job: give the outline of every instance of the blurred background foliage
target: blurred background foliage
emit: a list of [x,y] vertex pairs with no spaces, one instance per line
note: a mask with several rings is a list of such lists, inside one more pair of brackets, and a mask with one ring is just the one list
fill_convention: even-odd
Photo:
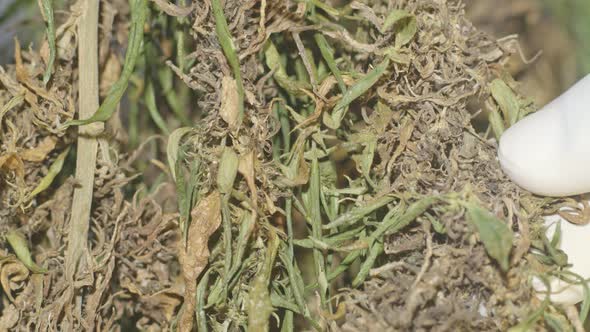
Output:
[[575,51],[578,63],[578,75],[590,73],[590,1],[584,0],[544,0],[543,4],[551,14],[555,16],[558,21],[565,27],[576,45]]

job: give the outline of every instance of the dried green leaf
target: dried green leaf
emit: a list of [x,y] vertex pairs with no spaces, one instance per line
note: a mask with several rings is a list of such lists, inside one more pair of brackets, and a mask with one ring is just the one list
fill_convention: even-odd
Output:
[[176,181],[176,167],[178,156],[179,151],[180,141],[184,135],[191,131],[193,129],[190,127],[182,127],[176,129],[169,135],[167,145],[167,156],[168,164],[173,180]]
[[23,102],[25,98],[24,93],[23,94],[19,94],[14,96],[0,108],[0,123],[1,123],[4,116],[7,113],[12,109],[18,106]]
[[561,221],[560,221],[556,223],[555,230],[551,240],[550,243],[551,246],[556,248],[558,245],[561,239],[562,232],[561,229]]
[[27,196],[25,200],[29,200],[45,190],[51,185],[53,181],[61,171],[63,167],[65,159],[71,147],[67,147],[63,152],[59,154],[49,168],[48,173],[43,177],[39,183]]
[[279,253],[279,257],[285,267],[286,268],[290,283],[289,284],[292,290],[295,301],[299,307],[299,311],[303,313],[305,317],[310,315],[309,310],[306,303],[304,296],[304,283],[302,277],[301,272],[298,267],[297,262],[290,260],[289,256],[288,247],[284,245],[283,249]]
[[238,172],[239,163],[239,159],[237,155],[231,147],[225,147],[220,160],[218,172],[217,177],[217,186],[221,194],[226,194],[231,193],[232,188]]
[[546,257],[549,261],[548,265],[553,264],[561,267],[565,267],[568,263],[568,257],[566,253],[562,250],[557,247],[558,240],[561,232],[560,228],[560,224],[558,224],[553,238],[550,242],[546,235],[542,235],[543,248],[548,255]]
[[384,234],[391,234],[395,233],[408,225],[427,210],[438,199],[435,197],[425,197],[411,204],[403,214],[399,214],[402,209],[403,205],[399,205],[385,216],[384,220],[370,236],[372,242]]
[[281,62],[279,53],[274,44],[269,40],[267,43],[265,50],[265,58],[266,64],[270,69],[274,71],[273,77],[281,87],[291,94],[297,96],[302,96],[306,95],[301,91],[304,89],[309,89],[311,86],[307,82],[295,80],[289,77],[286,71]]
[[411,61],[411,59],[409,55],[400,51],[396,46],[385,49],[384,53],[382,54],[392,61],[403,65],[409,65]]
[[[559,315],[555,315],[548,312],[544,312],[543,315],[546,324],[555,332],[572,332],[574,331],[567,319],[563,316]],[[585,320],[580,320],[583,321]]]
[[370,174],[372,167],[376,149],[377,147],[377,138],[374,134],[370,133],[364,133],[363,135],[364,147],[361,158],[361,162],[360,164],[362,173],[365,179],[371,187],[376,187],[371,178]]
[[512,246],[513,234],[510,228],[504,223],[498,219],[488,211],[473,203],[466,203],[468,219],[476,228],[480,238],[484,245],[488,254],[499,263],[500,267],[506,272],[509,268],[509,256]]
[[264,262],[261,268],[252,281],[248,299],[248,326],[247,331],[251,331],[256,332],[269,330],[269,318],[273,311],[273,307],[270,294],[268,287],[270,281],[273,264],[275,259],[280,242],[276,232],[269,227],[269,238],[267,244],[267,249]]
[[38,266],[32,259],[30,251],[28,247],[27,239],[19,232],[15,230],[11,230],[6,234],[6,238],[8,242],[14,251],[17,257],[31,272],[36,273],[46,273],[47,270]]
[[145,99],[145,103],[148,109],[151,118],[158,128],[162,131],[164,135],[169,135],[169,130],[167,126],[166,122],[162,117],[159,112],[155,96],[153,85],[152,81],[148,81],[145,89],[145,93],[144,97]]
[[371,247],[367,256],[363,262],[359,271],[355,277],[352,282],[352,287],[357,287],[361,285],[366,279],[370,271],[378,257],[383,253],[384,249],[384,245],[382,240],[376,240]]
[[[349,104],[369,90],[381,77],[386,71],[390,61],[386,58],[385,60],[360,79],[342,95],[342,97],[335,106],[331,115],[331,117],[324,117],[324,121],[327,126],[333,129],[339,129],[341,122],[345,115],[348,108]],[[329,113],[323,113],[327,115]]]
[[213,269],[209,268],[202,276],[197,286],[196,297],[196,308],[195,308],[197,320],[197,330],[200,332],[204,332],[208,331],[207,318],[205,311],[205,307],[206,297],[205,295],[208,290],[209,282],[209,277]]
[[490,88],[492,96],[499,105],[504,117],[504,119],[508,127],[509,127],[516,123],[519,117],[520,105],[519,101],[514,92],[503,80],[499,79],[494,79],[490,84]]
[[[316,239],[321,242],[323,237],[322,230],[322,224],[320,190],[321,190],[320,181],[320,171],[318,159],[313,157],[311,168],[310,181],[306,191],[302,193],[304,203],[311,222],[312,236]],[[321,306],[325,308],[327,304],[327,291],[329,286],[326,276],[325,258],[323,253],[321,250],[315,249],[313,252],[313,257],[314,261],[316,278],[320,287],[319,295],[320,295]],[[317,150],[314,143],[312,150]]]
[[43,84],[46,85],[50,79],[53,69],[56,56],[56,32],[53,9],[52,4],[52,0],[39,0],[39,4],[41,8],[41,12],[44,19],[47,24],[46,32],[47,34],[47,39],[49,47],[49,58],[47,62],[47,67],[45,72],[43,76]]
[[497,140],[499,140],[505,129],[504,123],[499,113],[496,109],[490,109],[488,117],[488,121]]
[[293,153],[293,158],[287,166],[279,164],[282,172],[285,176],[284,178],[280,179],[281,185],[292,187],[300,186],[307,183],[309,179],[309,167],[305,160],[302,147]]
[[320,33],[315,33],[314,38],[322,56],[326,62],[330,70],[334,75],[338,83],[338,86],[343,94],[347,89],[339,69],[337,65],[334,57],[333,52],[324,36]]
[[242,266],[244,259],[244,255],[248,247],[247,245],[251,235],[254,230],[255,225],[257,218],[256,214],[247,211],[243,211],[243,215],[240,219],[240,227],[236,247],[236,252],[233,257],[232,266],[230,269],[230,279],[233,278]]
[[298,313],[299,313],[299,309],[296,304],[293,303],[283,297],[275,292],[272,292],[271,295],[270,294],[272,306],[286,309],[293,312]]
[[414,15],[404,10],[393,10],[386,18],[383,24],[382,30],[387,31],[390,27],[394,27],[396,29],[395,33],[396,37],[395,41],[395,45],[398,49],[411,41],[417,31],[417,23],[416,19]]
[[341,215],[337,219],[330,223],[323,226],[323,228],[328,229],[339,227],[339,226],[352,224],[356,222],[374,211],[388,204],[394,200],[394,197],[386,195],[372,200],[366,203],[365,205],[353,208],[352,210]]
[[240,63],[231,36],[223,10],[223,8],[219,0],[211,0],[211,4],[212,10],[215,20],[217,38],[232,70],[237,84],[237,90],[239,99],[238,102],[238,106],[239,122],[242,119],[244,111],[244,86],[242,80],[240,68]]
[[96,112],[90,118],[82,120],[74,120],[66,122],[65,126],[80,125],[86,125],[95,122],[108,120],[111,117],[124,94],[127,88],[131,76],[133,72],[142,47],[143,41],[144,26],[148,12],[147,0],[135,0],[131,14],[131,28],[129,34],[129,41],[124,63],[123,70],[120,77],[115,84],[111,87],[107,96]]

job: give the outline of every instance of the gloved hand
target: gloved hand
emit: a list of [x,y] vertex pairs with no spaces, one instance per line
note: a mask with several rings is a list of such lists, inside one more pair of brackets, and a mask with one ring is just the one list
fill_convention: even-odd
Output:
[[[532,114],[515,124],[504,133],[500,140],[498,155],[501,166],[510,179],[523,188],[539,195],[548,196],[567,196],[590,192],[590,74],[577,83],[562,95],[537,112]],[[573,265],[570,270],[586,279],[590,278],[590,225],[576,225],[564,220],[558,215],[545,217],[545,223],[555,225],[556,221],[561,221],[561,236],[560,247],[568,256],[568,262]],[[557,279],[551,281],[551,300],[558,303],[571,304],[579,302],[583,299],[583,289],[581,285],[573,286]],[[544,291],[546,286],[539,280],[533,280],[533,285],[537,291]]]

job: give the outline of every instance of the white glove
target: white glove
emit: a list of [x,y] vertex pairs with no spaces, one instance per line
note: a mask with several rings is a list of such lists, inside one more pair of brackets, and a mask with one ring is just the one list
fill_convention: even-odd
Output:
[[[590,192],[590,74],[573,86],[562,95],[537,112],[516,123],[504,133],[500,140],[498,155],[503,170],[519,186],[536,194],[546,196],[563,196],[574,195]],[[568,262],[573,265],[569,270],[586,279],[590,278],[590,225],[573,225],[558,215],[545,217],[545,223],[549,225],[561,220],[561,239],[560,247],[568,256]],[[555,278],[551,283],[551,300],[556,303],[571,304],[579,302],[583,299],[583,289],[581,285],[573,286]],[[545,286],[538,280],[533,280],[533,285],[537,291],[545,291]]]

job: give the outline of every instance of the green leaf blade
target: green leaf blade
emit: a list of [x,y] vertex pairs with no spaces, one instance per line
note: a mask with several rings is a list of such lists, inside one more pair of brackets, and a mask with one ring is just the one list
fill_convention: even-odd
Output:
[[513,234],[510,228],[504,223],[493,215],[488,211],[473,203],[469,203],[467,206],[467,218],[471,224],[473,224],[477,230],[487,252],[490,256],[498,262],[502,270],[506,272],[509,268],[509,257],[512,246],[513,238]]

